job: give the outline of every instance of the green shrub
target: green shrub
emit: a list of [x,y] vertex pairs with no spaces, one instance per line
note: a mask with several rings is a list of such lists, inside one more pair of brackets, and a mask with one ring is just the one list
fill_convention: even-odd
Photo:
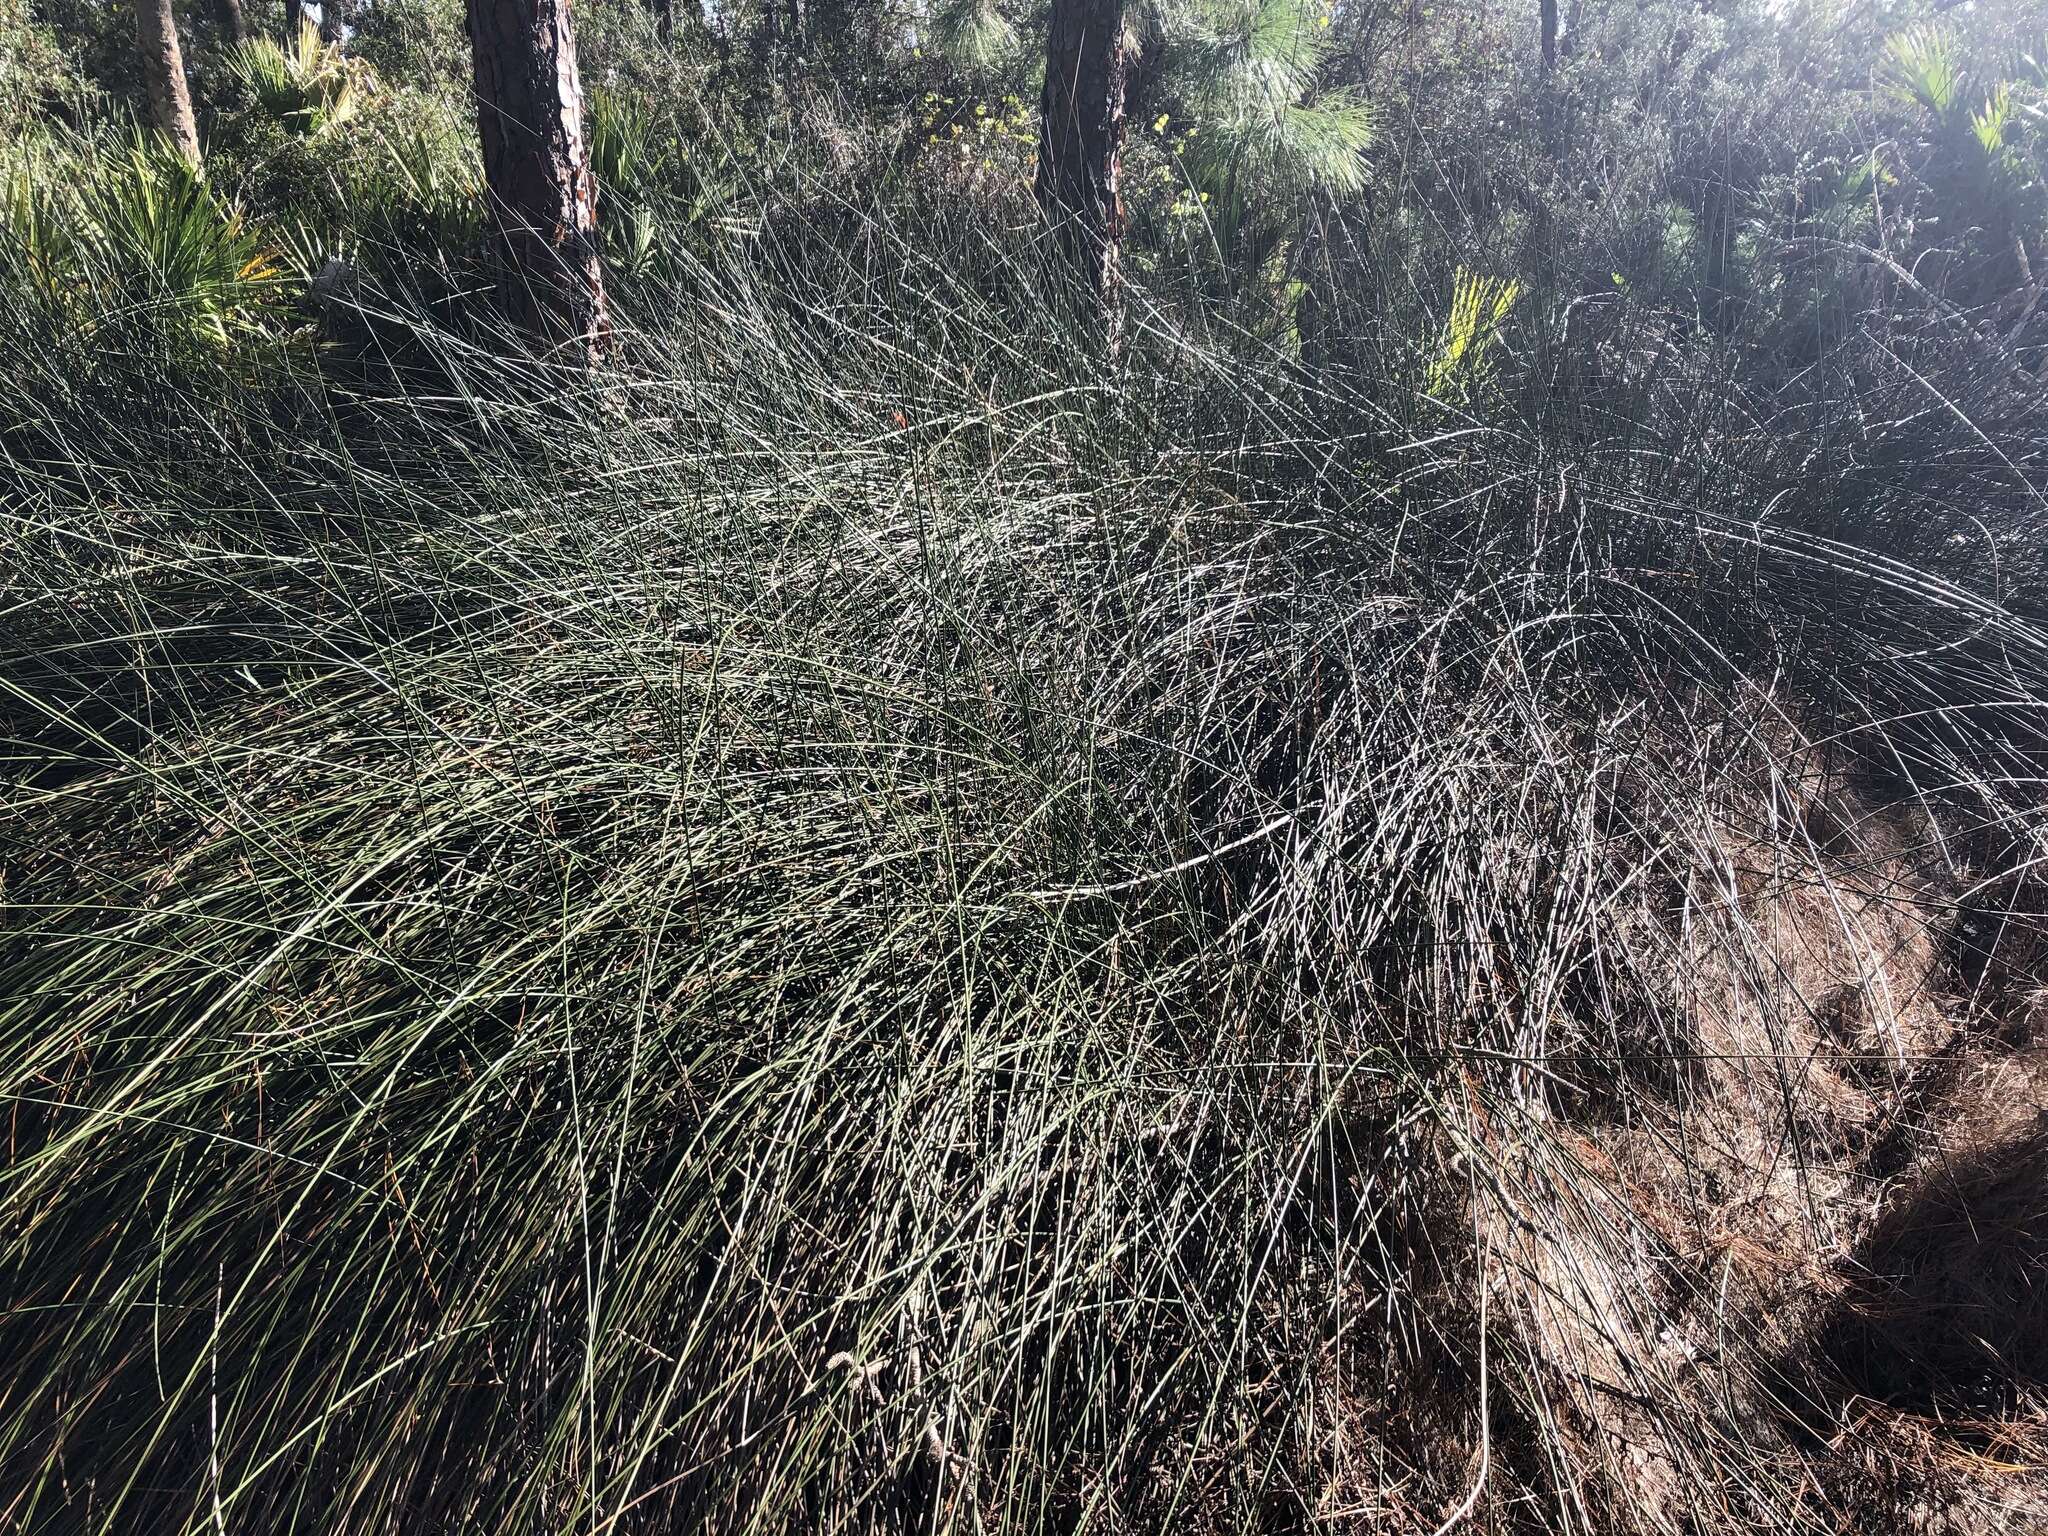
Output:
[[137,140],[121,153],[79,147],[63,160],[38,162],[17,171],[7,192],[5,257],[20,288],[48,307],[52,328],[86,337],[139,324],[197,345],[223,348],[260,325],[276,294],[280,269],[273,254],[234,207],[223,204],[194,170],[152,141]]
[[252,39],[230,52],[227,68],[255,99],[258,106],[291,130],[311,138],[330,133],[353,119],[376,89],[375,77],[366,66],[345,57],[338,46],[323,43],[315,29],[307,23],[297,38],[284,45],[269,37]]

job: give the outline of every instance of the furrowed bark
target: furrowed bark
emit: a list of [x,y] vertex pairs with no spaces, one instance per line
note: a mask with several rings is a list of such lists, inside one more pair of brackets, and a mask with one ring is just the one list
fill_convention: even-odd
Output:
[[1118,177],[1129,61],[1123,45],[1122,0],[1055,0],[1049,32],[1036,187],[1037,200],[1063,251],[1075,263],[1109,315],[1114,318],[1120,286],[1119,244],[1123,229]]
[[577,66],[569,0],[469,0],[467,9],[483,160],[502,272],[501,296],[511,317],[536,338],[551,344],[580,344],[594,359],[607,344],[609,324],[595,216],[595,188],[583,127],[583,96]]

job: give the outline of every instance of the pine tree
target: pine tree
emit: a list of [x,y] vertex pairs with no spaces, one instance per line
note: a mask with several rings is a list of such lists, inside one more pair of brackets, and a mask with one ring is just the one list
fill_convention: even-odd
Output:
[[1123,223],[1117,176],[1124,128],[1128,56],[1123,37],[1122,0],[1054,0],[1049,30],[1036,185],[1037,201],[1062,247],[1080,269],[1107,312],[1115,312],[1120,285],[1119,246]]
[[594,356],[607,342],[609,323],[595,218],[595,186],[583,126],[584,102],[577,66],[569,0],[469,0],[468,15],[483,162],[504,271],[503,300],[515,320],[544,342],[578,344]]
[[201,149],[171,0],[138,0],[137,11],[141,64],[153,120],[174,151],[192,167],[201,165]]

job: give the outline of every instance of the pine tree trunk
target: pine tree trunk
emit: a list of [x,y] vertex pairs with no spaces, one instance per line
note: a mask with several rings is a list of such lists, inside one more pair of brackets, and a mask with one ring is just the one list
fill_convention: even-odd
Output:
[[200,145],[171,0],[138,0],[137,11],[141,63],[154,122],[177,154],[195,169],[201,162]]
[[594,358],[603,348],[610,332],[595,218],[595,189],[583,128],[583,98],[577,67],[569,0],[467,0],[483,162],[504,269],[501,297],[513,318],[541,341],[580,344]]
[[[1558,0],[1539,0],[1540,38],[1540,71],[1538,89],[1539,134],[1545,163],[1554,172],[1564,164],[1560,128],[1560,105],[1555,77],[1558,51],[1559,15]],[[1558,186],[1535,186],[1536,214],[1533,225],[1538,293],[1546,305],[1554,303],[1557,296],[1556,236],[1553,201],[1563,191]]]
[[1716,335],[1727,335],[1734,310],[1734,295],[1730,289],[1728,277],[1728,256],[1733,237],[1735,198],[1727,180],[1728,167],[1724,161],[1719,174],[1710,176],[1705,196],[1700,231],[1703,248],[1702,307],[1709,326]]
[[340,44],[344,38],[344,26],[339,0],[321,0],[319,34],[322,40],[330,44]]
[[778,82],[781,78],[783,3],[779,0],[768,0],[763,9],[760,25],[753,32],[750,42],[750,49],[755,55],[764,83]]
[[238,46],[247,41],[248,35],[241,0],[216,0],[216,14],[223,41],[230,46]]
[[305,23],[304,18],[303,0],[284,0],[283,32],[285,45],[288,49],[296,46],[299,37]]
[[1037,202],[1065,252],[1075,262],[1113,320],[1120,284],[1118,244],[1124,227],[1118,187],[1118,167],[1124,124],[1128,58],[1123,47],[1122,0],[1054,0],[1048,43],[1036,188]]

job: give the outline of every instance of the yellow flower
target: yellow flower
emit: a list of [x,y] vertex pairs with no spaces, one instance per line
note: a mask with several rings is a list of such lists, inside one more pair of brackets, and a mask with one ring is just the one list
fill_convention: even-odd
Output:
[[1169,115],[1163,113],[1154,121],[1153,128],[1154,133],[1163,133],[1169,122]]

